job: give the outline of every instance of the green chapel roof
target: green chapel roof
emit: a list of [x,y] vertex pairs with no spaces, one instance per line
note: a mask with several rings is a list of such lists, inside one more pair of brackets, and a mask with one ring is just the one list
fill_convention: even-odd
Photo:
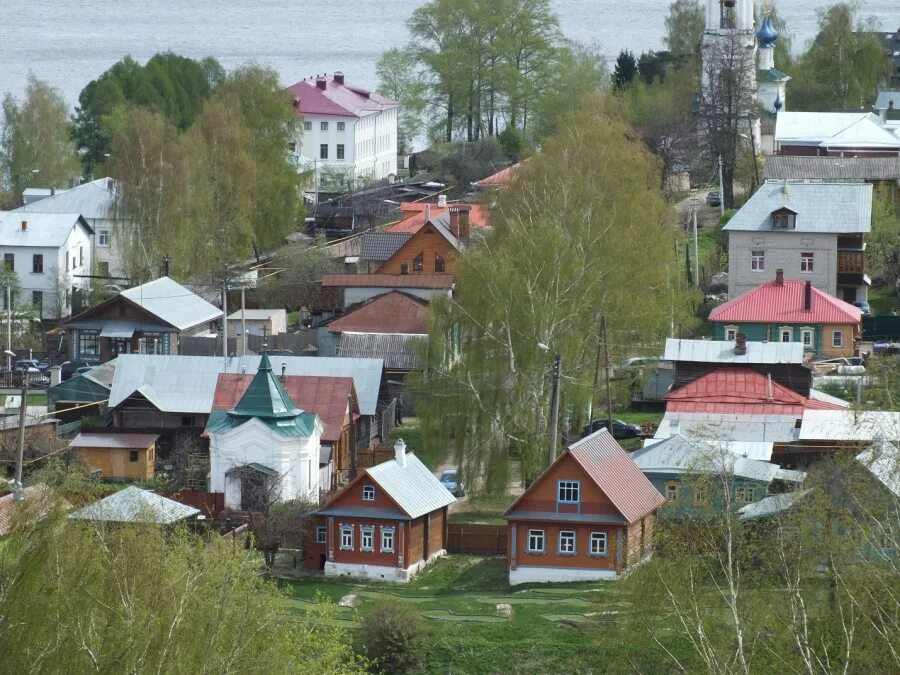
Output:
[[278,377],[273,374],[270,361],[267,355],[264,351],[261,356],[259,367],[257,372],[238,404],[228,414],[232,416],[243,417],[252,417],[264,419],[280,419],[297,417],[303,413],[293,402]]

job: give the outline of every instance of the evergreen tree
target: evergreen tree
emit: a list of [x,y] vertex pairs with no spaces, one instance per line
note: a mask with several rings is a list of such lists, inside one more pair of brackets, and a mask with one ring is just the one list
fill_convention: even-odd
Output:
[[614,85],[616,89],[623,89],[630,85],[638,73],[637,67],[637,63],[633,54],[630,50],[623,49],[617,57],[612,77]]

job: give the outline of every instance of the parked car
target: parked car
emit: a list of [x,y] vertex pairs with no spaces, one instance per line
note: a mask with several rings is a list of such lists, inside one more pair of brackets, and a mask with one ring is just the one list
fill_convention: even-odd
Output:
[[864,301],[853,302],[853,305],[860,309],[863,316],[871,316],[871,309],[869,303]]
[[[627,423],[613,418],[613,425],[612,434],[614,439],[618,440],[632,438],[639,438],[642,434],[642,430],[639,425]],[[598,419],[585,426],[582,432],[582,438],[596,432],[609,426],[607,419]]]
[[33,368],[42,373],[45,373],[49,367],[49,363],[39,361],[36,359],[19,359],[14,364],[12,368],[13,372],[23,372],[26,368]]
[[720,206],[722,202],[721,194],[717,191],[712,191],[708,193],[706,201],[707,205],[713,207]]
[[459,476],[456,468],[451,468],[443,471],[440,478],[440,481],[443,486],[456,497],[461,497],[465,494],[463,482]]
[[94,366],[86,360],[73,360],[71,361],[67,361],[62,364],[60,373],[61,377],[61,380],[68,380],[76,374],[80,374],[79,371],[83,369],[89,369]]

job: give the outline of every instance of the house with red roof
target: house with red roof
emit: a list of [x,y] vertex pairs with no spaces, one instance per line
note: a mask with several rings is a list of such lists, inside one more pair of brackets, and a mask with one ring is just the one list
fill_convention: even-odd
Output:
[[738,296],[714,309],[708,317],[713,326],[713,339],[735,341],[741,333],[748,341],[801,342],[805,351],[819,358],[850,357],[855,354],[856,342],[861,333],[861,313],[860,309],[817,288],[810,281],[786,280],[782,269],[776,272],[776,278]]
[[432,215],[427,207],[424,216],[426,222],[414,232],[365,232],[361,240],[359,262],[360,271],[367,273],[399,275],[440,274],[454,273],[456,256],[465,248],[471,234],[469,207],[464,205],[454,205],[440,215]]
[[474,183],[474,187],[484,190],[496,189],[506,187],[513,181],[522,165],[526,160],[522,161],[509,166]]
[[343,72],[335,72],[333,76],[319,75],[303,79],[287,89],[297,115],[303,118],[303,134],[295,141],[294,150],[298,163],[305,169],[314,168],[318,177],[324,169],[342,174],[359,182],[382,179],[397,173],[397,129],[400,104],[377,93],[346,83]]
[[489,207],[480,204],[448,203],[441,195],[436,203],[414,202],[400,203],[400,220],[386,228],[385,232],[403,232],[412,234],[418,231],[427,221],[428,217],[437,217],[449,212],[455,207],[466,207],[470,225],[472,229],[484,228],[489,226],[488,220],[490,211]]
[[504,514],[508,524],[508,557],[509,583],[558,582],[598,579],[616,579],[651,553],[657,509],[664,504],[664,498],[607,430],[602,429],[568,447]]

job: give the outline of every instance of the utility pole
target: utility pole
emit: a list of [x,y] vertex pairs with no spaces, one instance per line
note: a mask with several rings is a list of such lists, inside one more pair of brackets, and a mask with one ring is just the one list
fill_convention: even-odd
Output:
[[700,284],[699,271],[698,234],[697,213],[697,202],[696,197],[692,197],[693,237],[694,259],[694,285],[699,288]]
[[11,373],[11,358],[10,354],[12,345],[11,344],[11,292],[10,285],[7,283],[6,290],[6,312],[7,334],[7,372]]
[[164,276],[169,277],[171,259],[169,255],[165,255],[163,259],[163,264]]
[[720,197],[720,217],[725,215],[724,192],[723,169],[722,157],[719,153],[718,160],[718,166]]
[[548,451],[548,466],[552,464],[556,458],[559,411],[559,407],[561,363],[561,357],[557,352],[554,356],[553,369],[552,375],[553,379],[551,409],[550,441]]
[[241,290],[241,355],[242,357],[246,355],[247,347],[246,326],[245,287],[242,283]]
[[27,367],[22,376],[22,388],[19,419],[18,442],[15,471],[14,501],[20,502],[24,500],[24,488],[22,478],[24,454],[27,401],[28,371]]
[[227,372],[228,362],[228,352],[227,348],[228,344],[228,323],[227,318],[228,314],[227,307],[227,280],[224,280],[222,287],[223,324],[223,354],[225,370],[222,372]]
[[760,185],[756,151],[754,135],[754,131],[752,117],[748,116],[749,137],[753,162],[754,176],[754,182],[753,189]]
[[[599,379],[601,353],[603,341],[602,336],[602,326],[601,330],[598,334],[597,350],[595,364],[595,370],[591,392],[591,396],[588,405],[588,424],[593,423],[593,402],[595,397]],[[602,325],[602,317],[601,319],[601,327]]]
[[604,353],[606,384],[607,412],[609,428],[608,429],[611,435],[613,432],[613,423],[611,399],[610,382],[611,377],[610,370],[608,350],[608,342],[605,317],[601,317],[601,331],[604,349]]

